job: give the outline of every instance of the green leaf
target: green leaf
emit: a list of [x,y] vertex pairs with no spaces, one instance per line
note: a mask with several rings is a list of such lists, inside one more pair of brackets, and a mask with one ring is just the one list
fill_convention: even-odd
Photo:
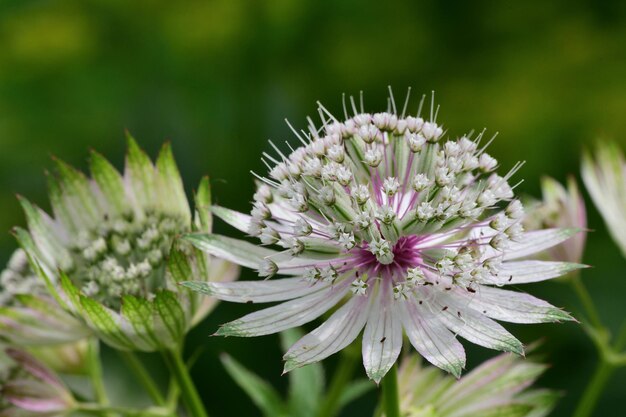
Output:
[[343,391],[339,399],[339,407],[340,409],[344,407],[353,401],[362,396],[373,389],[377,386],[370,380],[366,379],[359,379],[361,380],[354,381]]
[[235,381],[247,394],[262,412],[265,417],[287,417],[292,415],[288,414],[285,406],[281,398],[271,385],[247,369],[227,354],[222,354],[221,360],[226,370]]
[[277,254],[276,252],[244,241],[213,234],[204,234],[196,233],[185,235],[184,239],[190,242],[197,248],[214,256],[254,269],[258,268],[264,258]]
[[195,205],[196,225],[199,231],[209,233],[212,231],[211,192],[209,177],[205,176],[202,179],[194,196]]
[[[290,372],[289,377],[288,405],[291,417],[311,417],[316,415],[323,396],[324,384],[324,371],[321,363],[315,363],[308,366],[296,369]],[[280,333],[280,337],[282,349],[286,352],[296,341],[305,335],[300,329],[293,328]]]
[[128,199],[122,178],[120,174],[107,159],[97,152],[92,151],[90,161],[90,169],[94,179],[102,191],[110,206],[118,215],[122,215],[130,209],[127,203]]
[[175,293],[167,290],[162,290],[157,293],[153,303],[154,308],[162,323],[169,337],[163,344],[168,347],[176,346],[183,340],[186,328],[186,321],[185,314],[181,306],[176,297]]

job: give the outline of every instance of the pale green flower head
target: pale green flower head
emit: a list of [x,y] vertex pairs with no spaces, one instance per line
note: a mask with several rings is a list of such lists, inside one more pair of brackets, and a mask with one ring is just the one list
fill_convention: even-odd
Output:
[[582,164],[582,176],[586,187],[592,198],[594,203],[601,214],[614,241],[620,248],[622,252],[626,257],[626,164],[622,150],[614,143],[599,143],[596,148],[595,158],[588,152],[584,153]]
[[584,201],[575,179],[570,176],[565,186],[554,179],[549,177],[544,177],[541,182],[542,192],[542,200],[534,203],[530,208],[524,223],[527,229],[564,228],[574,228],[581,231],[565,242],[547,250],[549,257],[556,261],[581,262],[585,245],[587,221]]
[[195,194],[195,211],[193,215],[169,144],[165,144],[154,164],[129,135],[125,170],[122,176],[100,153],[92,152],[90,161],[91,179],[64,162],[56,160],[56,173],[48,175],[52,217],[22,197],[21,202],[27,217],[28,230],[16,229],[16,235],[33,268],[45,280],[46,286],[62,307],[80,320],[107,343],[119,349],[151,351],[177,346],[191,327],[205,316],[214,304],[177,285],[177,281],[192,278],[205,282],[211,279],[233,280],[238,272],[237,266],[212,258],[186,244],[176,240],[177,236],[190,232],[210,232],[212,224],[209,180],[204,177]]
[[417,355],[410,355],[403,360],[399,372],[400,407],[404,417],[540,417],[547,416],[553,408],[559,395],[553,391],[542,389],[528,389],[548,366],[508,354],[502,354],[487,361],[458,380],[443,373],[433,366],[424,366]]
[[26,352],[15,349],[7,349],[6,354],[2,351],[0,361],[0,416],[13,417],[55,417],[68,416],[75,411],[77,404],[70,391],[54,372]]

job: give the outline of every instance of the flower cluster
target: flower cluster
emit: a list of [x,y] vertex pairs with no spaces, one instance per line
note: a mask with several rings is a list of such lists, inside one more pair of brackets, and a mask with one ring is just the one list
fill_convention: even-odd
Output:
[[398,378],[401,402],[400,407],[405,417],[453,417],[500,416],[541,417],[549,415],[559,397],[558,393],[543,389],[527,389],[546,370],[547,366],[506,354],[502,354],[485,362],[458,380],[442,374],[438,369],[422,365],[418,356],[412,354],[404,359],[400,367]]
[[195,216],[193,216],[169,144],[164,145],[155,165],[130,136],[125,171],[122,176],[102,155],[92,152],[90,164],[92,179],[63,162],[56,159],[57,173],[48,175],[53,218],[21,196],[20,201],[26,214],[29,230],[15,229],[16,237],[29,259],[32,268],[61,307],[69,312],[109,344],[121,349],[150,351],[179,345],[188,329],[204,317],[213,304],[176,285],[178,281],[192,277],[204,281],[216,277],[225,281],[236,278],[238,267],[225,262],[212,259],[184,242],[177,242],[176,237],[184,233],[211,230],[210,197],[208,178],[201,182],[195,195]]
[[[378,382],[397,360],[402,344],[403,330],[424,359],[458,376],[465,365],[465,354],[457,335],[487,348],[523,353],[522,344],[493,319],[524,324],[572,319],[567,313],[527,294],[498,288],[555,278],[581,265],[521,259],[561,243],[576,232],[570,228],[525,232],[521,223],[525,210],[508,182],[520,163],[502,177],[495,172],[499,162],[487,153],[482,133],[448,140],[432,106],[429,119],[397,113],[392,99],[392,108],[386,112],[371,114],[353,105],[354,115],[340,122],[321,106],[322,129],[311,126],[308,133],[294,132],[302,144],[287,155],[272,143],[277,155],[263,154],[270,177],[257,176],[259,184],[250,216],[214,206],[214,213],[237,228],[259,238],[262,246],[215,235],[191,234],[187,239],[205,251],[259,271],[260,276],[288,275],[292,278],[236,283],[186,283],[191,288],[220,299],[237,302],[286,302],[251,314],[222,326],[217,334],[237,336],[253,336],[274,333],[312,321],[334,307],[341,305],[326,322],[293,345],[285,355],[285,371],[320,360],[348,346],[363,330],[363,359],[368,376]],[[263,247],[275,245],[279,251]]]

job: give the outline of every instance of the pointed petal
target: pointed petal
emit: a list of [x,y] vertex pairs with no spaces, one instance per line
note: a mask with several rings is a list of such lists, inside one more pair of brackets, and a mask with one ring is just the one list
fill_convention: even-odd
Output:
[[328,287],[328,284],[321,282],[313,284],[301,278],[287,278],[285,279],[278,279],[259,281],[217,282],[206,282],[192,281],[182,282],[181,284],[186,287],[203,294],[215,297],[221,300],[242,303],[259,303],[284,301],[315,293]]
[[185,234],[184,239],[190,242],[199,249],[212,255],[249,268],[255,269],[259,267],[265,258],[275,255],[277,252],[250,243],[245,241],[214,234],[207,234],[195,233],[186,235]]
[[212,229],[211,198],[211,190],[209,177],[205,176],[202,179],[194,196],[195,210],[195,217],[196,229],[193,230],[207,233],[211,233]]
[[120,174],[106,158],[94,151],[91,151],[90,168],[92,176],[98,185],[112,212],[118,215],[123,215],[130,211],[128,203],[128,197],[125,189],[123,180]]
[[326,312],[341,300],[348,290],[350,283],[348,279],[340,283],[316,293],[293,300],[249,314],[239,319],[223,325],[216,334],[226,336],[238,336],[242,337],[263,335],[275,333],[310,322]]
[[127,132],[127,140],[128,146],[124,176],[125,182],[136,202],[138,206],[144,209],[152,209],[156,206],[155,195],[155,169],[150,159],[147,155],[139,146],[133,137]]
[[521,342],[500,325],[483,314],[469,307],[467,300],[455,295],[438,292],[430,302],[433,307],[435,312],[439,312],[439,316],[450,330],[471,342],[487,348],[503,351],[510,351],[522,355],[524,352]]
[[79,224],[84,228],[89,228],[101,220],[104,213],[100,210],[98,202],[92,189],[92,182],[81,172],[70,165],[56,158],[55,161],[59,176],[59,184],[64,198],[71,209],[72,215],[79,219]]
[[434,365],[450,373],[458,378],[465,366],[465,352],[463,346],[436,315],[426,307],[411,299],[398,302],[400,314],[405,331],[412,345],[424,358]]
[[400,353],[402,345],[402,324],[394,301],[390,283],[386,281],[382,284],[370,310],[363,336],[362,349],[363,361],[368,377],[378,383],[395,363]]
[[363,328],[366,322],[371,301],[368,296],[352,296],[350,300],[334,313],[320,326],[296,342],[286,353],[283,358],[286,362],[284,369],[285,373],[298,367],[317,362],[341,350],[354,341]]
[[538,282],[558,277],[577,269],[586,268],[586,265],[566,262],[539,261],[535,260],[524,260],[526,261],[504,262],[501,266],[497,276],[489,279],[485,283],[489,284],[504,285],[511,285]]
[[482,286],[477,294],[472,294],[471,297],[465,296],[468,300],[469,307],[493,319],[514,323],[539,323],[563,321],[570,321],[574,320],[568,313],[540,299],[534,297],[528,294],[484,286]]
[[248,233],[250,229],[250,225],[252,218],[250,215],[245,214],[226,208],[215,205],[214,204],[211,208],[212,213],[228,224],[242,232]]
[[191,220],[191,213],[188,200],[186,195],[181,177],[173,155],[170,142],[166,142],[161,149],[156,161],[156,169],[159,198],[163,210],[169,213],[179,216],[184,220],[185,224],[189,224]]
[[527,232],[522,235],[518,242],[511,242],[504,253],[503,260],[510,260],[524,257],[546,250],[563,242],[579,232],[579,229],[573,229],[549,229]]

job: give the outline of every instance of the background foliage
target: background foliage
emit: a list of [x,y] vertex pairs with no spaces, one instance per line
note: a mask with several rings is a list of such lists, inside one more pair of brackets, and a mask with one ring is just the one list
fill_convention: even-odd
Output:
[[[51,153],[85,169],[88,148],[93,147],[122,165],[125,127],[154,155],[163,140],[171,139],[186,184],[191,188],[205,172],[211,175],[217,203],[247,212],[254,187],[248,169],[263,171],[259,153],[269,148],[265,139],[292,139],[283,117],[303,128],[305,115],[314,115],[316,99],[339,114],[341,93],[355,94],[364,89],[369,110],[385,108],[386,86],[393,85],[397,97],[403,97],[407,85],[413,87],[414,97],[435,90],[441,107],[440,118],[453,136],[482,127],[501,132],[490,151],[507,168],[521,158],[529,161],[518,176],[526,179],[518,190],[537,195],[540,175],[547,174],[563,181],[569,172],[578,175],[581,150],[599,137],[611,138],[626,146],[626,3],[619,1],[581,1],[473,2],[393,0],[368,4],[360,1],[299,1],[191,0],[186,2],[97,0],[3,0],[0,11],[0,231],[25,222],[13,193],[25,194],[46,207],[43,168],[49,166]],[[256,408],[224,373],[217,355],[224,350],[280,388],[285,386],[277,336],[253,340],[206,338],[220,324],[250,310],[247,306],[223,305],[192,333],[188,348],[206,348],[193,370],[212,416],[255,415]],[[565,392],[555,416],[569,416],[596,360],[593,348],[576,323],[515,328],[526,344],[543,337],[545,357],[554,365],[540,383]],[[589,204],[591,230],[585,261],[595,267],[582,275],[614,331],[625,315],[624,260],[609,239],[594,208]],[[596,415],[615,415],[623,400],[626,375],[622,367],[602,399]],[[559,306],[579,310],[568,286],[555,282],[536,285],[533,292]],[[141,402],[133,393],[134,383],[121,369],[109,366],[106,374],[128,401]],[[373,393],[345,411],[345,415],[366,415],[376,401]],[[0,235],[0,260],[6,261],[15,244],[9,233]],[[493,353],[470,346],[469,368]],[[325,364],[330,373],[336,363],[332,359]],[[219,224],[218,231],[232,232]]]

